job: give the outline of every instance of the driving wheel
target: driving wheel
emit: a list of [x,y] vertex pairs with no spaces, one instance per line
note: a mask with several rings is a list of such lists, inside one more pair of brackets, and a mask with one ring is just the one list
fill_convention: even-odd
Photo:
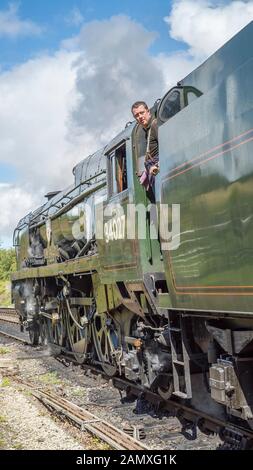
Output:
[[119,350],[119,341],[116,323],[112,318],[105,313],[98,313],[96,312],[93,319],[92,328],[93,339],[97,355],[101,366],[105,373],[109,376],[114,376],[117,370],[116,357]]

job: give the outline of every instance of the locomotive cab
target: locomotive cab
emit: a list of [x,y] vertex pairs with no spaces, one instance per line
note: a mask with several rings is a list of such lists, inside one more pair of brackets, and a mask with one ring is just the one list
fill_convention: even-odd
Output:
[[182,86],[179,82],[178,85],[169,90],[160,101],[157,111],[158,126],[160,126],[174,116],[185,107],[202,95],[202,92],[196,88],[192,86]]
[[[157,306],[160,292],[162,299],[164,294],[168,298],[168,291],[164,275],[164,270],[159,237],[158,218],[158,204],[151,200],[150,195],[140,183],[139,178],[144,169],[144,161],[146,149],[146,137],[140,126],[134,122],[126,126],[125,130],[113,139],[104,150],[107,172],[107,196],[96,205],[96,232],[101,234],[97,241],[101,264],[101,278],[105,283],[118,281],[124,283],[124,288],[128,289],[124,281],[138,278],[143,280],[152,296],[154,302]],[[191,86],[183,87],[179,84],[167,93],[162,100],[158,100],[151,109],[151,113],[157,117],[159,126],[183,109],[192,99],[202,95],[200,91]],[[158,184],[156,194],[160,189]],[[155,181],[160,181],[158,176]],[[157,202],[161,198],[157,197]]]

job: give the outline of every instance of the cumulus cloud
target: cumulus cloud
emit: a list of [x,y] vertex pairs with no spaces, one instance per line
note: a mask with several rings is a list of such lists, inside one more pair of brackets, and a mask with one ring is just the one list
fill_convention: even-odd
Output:
[[35,23],[29,20],[21,20],[18,14],[19,6],[14,3],[10,3],[7,10],[0,10],[0,37],[7,36],[5,37],[15,38],[21,36],[39,35],[42,31],[41,27]]
[[121,130],[125,122],[131,118],[130,107],[133,102],[138,99],[147,100],[150,105],[164,91],[165,85],[164,76],[155,59],[149,53],[149,48],[157,35],[147,30],[141,25],[122,15],[113,17],[108,20],[90,22],[83,27],[79,36],[79,47],[82,53],[75,64],[76,74],[76,88],[79,97],[77,106],[72,114],[73,131],[87,137],[92,136],[95,148],[108,142],[116,132]]
[[175,53],[169,54],[162,53],[158,54],[155,59],[157,67],[163,72],[165,86],[164,91],[168,90],[174,86],[182,79],[199,65],[199,59],[191,56],[188,52],[180,51]]
[[196,59],[202,60],[211,54],[237,33],[248,23],[253,19],[253,1],[232,1],[228,3],[224,3],[205,0],[178,0],[174,1],[170,15],[164,19],[169,25],[169,31],[171,37],[188,45],[190,54]]
[[45,202],[44,196],[49,190],[61,189],[73,183],[72,167],[84,156],[84,149],[73,147],[68,138],[68,130],[67,126],[69,111],[75,99],[74,87],[75,79],[75,72],[71,64],[76,58],[76,53],[72,53],[62,50],[52,56],[46,55],[27,62],[7,72],[0,73],[0,139],[1,145],[0,162],[6,163],[14,167],[18,176],[15,186],[0,184],[1,199],[0,241],[5,237],[9,236],[9,244],[13,226],[17,223],[19,218],[25,215],[28,210],[33,209]]
[[[43,194],[53,189],[62,189],[73,182],[72,167],[83,158],[103,145],[109,142],[131,117],[130,109],[131,103],[138,99],[146,100],[151,105],[156,98],[161,97],[165,91],[197,66],[199,62],[225,41],[230,27],[231,35],[238,29],[248,22],[253,2],[233,2],[228,5],[215,6],[203,1],[179,0],[174,3],[170,15],[166,20],[169,25],[172,36],[188,45],[188,51],[169,54],[150,55],[149,49],[157,35],[147,30],[140,24],[125,16],[115,16],[108,20],[96,21],[83,25],[79,35],[69,41],[65,41],[54,55],[45,54],[16,67],[9,71],[0,73],[0,140],[1,144],[0,161],[13,165],[17,170],[19,176],[15,186],[0,186],[2,214],[2,220],[0,224],[0,239],[11,234],[12,228],[20,217],[43,202]],[[247,14],[243,16],[245,23],[241,23],[238,7],[246,7]],[[226,14],[230,19],[230,24],[225,21]]]
[[[50,190],[62,189],[73,182],[72,167],[80,160],[106,143],[119,131],[124,127],[126,121],[131,118],[130,104],[137,99],[145,99],[151,104],[160,94],[165,85],[162,73],[159,69],[155,59],[149,56],[148,48],[156,36],[128,18],[119,16],[103,22],[94,22],[83,27],[77,41],[78,51],[62,49],[52,56],[46,55],[41,56],[0,74],[0,140],[1,144],[0,161],[13,165],[17,169],[18,177],[16,188],[22,194],[30,195],[34,207],[43,200],[42,196]],[[5,212],[12,223],[18,213],[10,211],[10,203]],[[8,222],[1,223],[0,240],[7,229]],[[25,203],[21,216],[26,212],[27,205]],[[6,198],[11,197],[11,191],[7,191]],[[25,199],[21,197],[19,207]],[[26,188],[23,194],[24,183]]]
[[73,101],[72,91],[74,86],[75,74],[71,64],[77,55],[65,51],[61,51],[52,56],[41,56],[0,75],[0,138],[1,146],[0,161],[14,165],[18,172],[20,182],[29,181],[31,190],[42,188],[48,189],[52,185],[61,186],[67,183],[67,174],[71,169],[74,159],[71,161],[70,156],[66,157],[68,151],[67,130],[68,111]]
[[34,197],[30,192],[18,187],[12,185],[6,184],[0,184],[1,213],[0,220],[0,243],[8,239],[10,244],[10,238],[18,220],[22,217],[34,207],[34,203],[38,203],[36,196]]

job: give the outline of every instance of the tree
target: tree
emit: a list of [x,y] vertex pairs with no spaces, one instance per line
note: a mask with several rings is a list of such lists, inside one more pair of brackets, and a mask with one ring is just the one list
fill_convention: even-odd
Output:
[[0,280],[9,280],[10,276],[10,274],[16,270],[16,265],[15,250],[11,248],[9,249],[0,248]]

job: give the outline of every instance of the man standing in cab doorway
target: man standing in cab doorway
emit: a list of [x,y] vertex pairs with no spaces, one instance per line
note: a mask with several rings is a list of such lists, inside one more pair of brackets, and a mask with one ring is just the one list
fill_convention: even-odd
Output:
[[143,172],[140,177],[140,183],[145,187],[147,191],[154,190],[155,175],[159,172],[159,160],[158,137],[158,129],[157,120],[151,113],[145,101],[136,101],[131,108],[132,113],[137,122],[142,129],[144,133],[146,146],[145,151],[144,166],[145,168]]

